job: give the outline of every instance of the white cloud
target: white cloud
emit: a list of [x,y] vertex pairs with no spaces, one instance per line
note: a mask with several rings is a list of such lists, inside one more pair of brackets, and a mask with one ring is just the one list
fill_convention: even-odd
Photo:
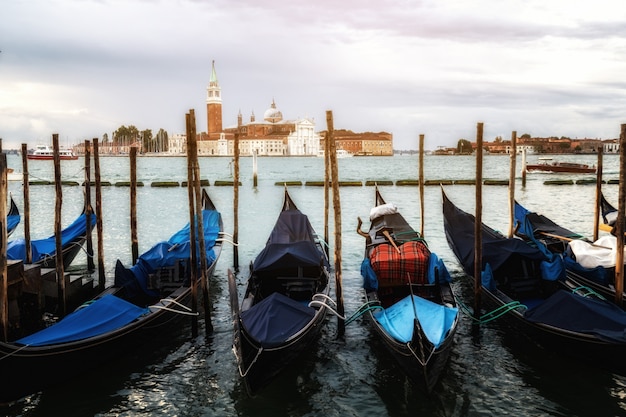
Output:
[[509,137],[512,130],[539,135],[582,137],[616,137],[624,116],[624,54],[626,47],[625,9],[618,1],[504,0],[499,2],[454,0],[360,1],[191,1],[125,0],[79,1],[61,0],[25,2],[10,0],[4,2],[0,25],[0,133],[6,145],[44,140],[54,133],[75,142],[103,135],[126,123],[155,131],[162,128],[174,133],[184,131],[184,113],[195,108],[199,132],[205,129],[204,102],[212,59],[216,63],[224,100],[224,125],[234,124],[239,110],[247,119],[253,110],[259,118],[274,98],[286,117],[314,116],[318,129],[325,129],[325,110],[333,110],[336,128],[393,132],[397,148],[416,148],[417,135],[425,133],[427,148],[455,144],[459,138],[474,136],[476,122],[485,122],[485,139],[499,135]]

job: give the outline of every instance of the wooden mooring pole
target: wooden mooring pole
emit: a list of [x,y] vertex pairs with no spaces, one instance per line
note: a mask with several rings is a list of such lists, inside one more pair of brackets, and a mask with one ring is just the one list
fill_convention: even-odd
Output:
[[[0,320],[2,328],[2,340],[6,342],[9,338],[9,311],[8,288],[7,254],[6,255],[7,245],[7,235],[6,220],[0,223],[0,269],[1,275],[0,296]],[[5,220],[7,215],[6,211],[7,193],[7,161],[5,153],[0,153],[0,218]]]
[[517,132],[513,130],[511,137],[510,165],[509,186],[509,227],[508,236],[509,238],[513,237],[515,227],[514,222],[515,217],[514,215],[515,193],[515,186],[516,164],[516,152]]
[[21,147],[22,159],[23,187],[24,213],[24,236],[25,242],[26,264],[32,263],[32,257],[30,233],[30,211],[29,188],[28,160],[27,156],[28,152],[27,148],[27,144],[23,143]]
[[623,298],[624,282],[624,232],[625,228],[624,221],[624,210],[626,210],[626,170],[624,166],[626,163],[626,124],[622,124],[620,136],[620,164],[619,183],[618,206],[618,216],[615,224],[616,246],[615,284],[615,303],[621,306]]
[[[197,141],[194,147],[195,152],[192,154],[193,162],[193,187],[195,194],[195,208],[197,227],[197,233],[199,242],[201,286],[203,299],[205,322],[205,331],[207,336],[213,333],[213,328],[211,316],[212,307],[209,295],[209,282],[207,273],[206,244],[204,237],[204,230],[202,204],[201,179],[197,148]],[[190,130],[193,137],[196,138],[196,128],[195,111],[190,109]]]
[[595,198],[595,210],[593,236],[594,243],[599,237],[599,230],[600,224],[599,222],[601,214],[601,202],[602,188],[603,166],[603,148],[601,143],[597,149],[597,162]]
[[132,265],[135,265],[139,257],[138,250],[137,220],[137,195],[136,197],[137,189],[137,148],[133,146],[130,149],[129,160],[130,158],[130,221],[131,243]]
[[94,256],[92,234],[92,220],[93,210],[91,202],[91,156],[90,143],[89,139],[84,141],[85,152],[84,156],[85,160],[85,176],[84,180],[85,206],[84,208],[86,216],[87,232],[86,237],[87,259],[87,269],[90,274],[95,270],[93,255]]
[[190,235],[190,252],[191,296],[192,320],[192,337],[197,337],[198,333],[198,318],[197,314],[198,309],[197,294],[197,270],[196,247],[196,240],[195,213],[195,205],[194,201],[195,195],[193,187],[194,178],[193,157],[194,153],[197,152],[196,146],[197,146],[195,135],[192,134],[191,123],[191,114],[187,112],[186,117],[187,153],[187,172],[188,178],[187,187],[189,203]]
[[98,257],[98,288],[101,292],[104,290],[106,283],[104,260],[103,229],[103,218],[101,180],[101,176],[99,154],[99,143],[98,138],[93,138],[92,141],[93,149],[94,169],[96,200],[96,221],[97,235]]
[[474,318],[479,321],[481,313],[481,298],[482,284],[481,280],[482,270],[482,176],[483,154],[483,122],[477,124],[476,153],[476,164],[475,205],[475,226],[474,231],[475,235],[474,272]]
[[335,284],[335,288],[337,300],[337,311],[339,315],[338,326],[338,336],[342,337],[345,333],[345,320],[342,318],[345,314],[343,301],[342,288],[341,253],[342,248],[341,241],[342,236],[341,209],[340,203],[338,169],[336,150],[336,144],[334,138],[333,116],[331,111],[326,112],[328,131],[326,140],[330,142],[330,159],[333,195],[334,218],[335,240],[334,254]]
[[257,161],[258,157],[258,151],[256,148],[253,152],[253,186],[256,188],[258,184],[258,165]]
[[420,233],[423,238],[424,236],[425,219],[424,213],[425,213],[424,190],[424,141],[425,135],[420,133],[419,138],[419,182],[420,204],[420,210],[421,224]]
[[526,185],[526,176],[527,172],[526,167],[527,164],[526,159],[526,149],[523,149],[522,152],[522,167],[521,171],[522,179],[522,187],[525,187]]
[[58,291],[58,304],[61,317],[65,316],[67,312],[67,306],[63,259],[62,236],[62,195],[61,172],[60,164],[59,143],[58,134],[53,134],[53,151],[54,169],[56,200],[55,209],[55,230],[56,258],[55,262]]
[[330,169],[330,141],[327,136],[324,142],[324,164],[325,168],[324,195],[324,236],[326,256],[330,259],[329,246],[329,217],[330,195],[330,188],[329,186],[331,178]]
[[234,250],[233,261],[233,265],[235,272],[239,272],[238,241],[238,229],[239,219],[238,215],[239,197],[239,162],[240,152],[239,147],[240,131],[238,130],[234,138],[234,172],[233,195],[233,224],[234,228],[233,233],[233,240],[235,244],[233,246]]

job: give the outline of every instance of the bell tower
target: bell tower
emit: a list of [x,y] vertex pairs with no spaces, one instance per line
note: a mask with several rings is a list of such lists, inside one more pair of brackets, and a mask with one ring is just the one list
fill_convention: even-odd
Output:
[[222,131],[222,108],[221,89],[219,86],[215,68],[214,61],[212,61],[212,69],[209,84],[207,88],[207,132],[210,139],[218,139],[219,135]]

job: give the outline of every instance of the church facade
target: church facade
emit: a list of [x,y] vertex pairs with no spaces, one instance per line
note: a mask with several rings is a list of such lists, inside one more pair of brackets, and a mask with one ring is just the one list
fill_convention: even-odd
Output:
[[222,124],[222,94],[213,62],[211,75],[207,91],[207,132],[199,134],[198,141],[198,151],[200,155],[230,156],[234,155],[234,149],[235,137],[238,136],[239,146],[239,152],[241,156],[250,156],[254,154],[261,156],[317,156],[320,151],[320,135],[315,132],[315,124],[313,119],[303,118],[288,120],[283,119],[282,112],[278,109],[274,100],[263,116],[263,120],[257,121],[253,112],[248,122],[244,122],[241,111],[238,115],[236,126],[224,128]]

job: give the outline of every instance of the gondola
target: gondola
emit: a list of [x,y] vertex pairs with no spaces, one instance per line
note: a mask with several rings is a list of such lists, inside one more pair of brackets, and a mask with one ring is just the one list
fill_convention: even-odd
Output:
[[282,209],[264,248],[250,265],[250,272],[243,301],[239,307],[235,277],[229,273],[229,286],[234,329],[233,350],[236,356],[239,372],[249,395],[254,396],[297,357],[305,351],[313,349],[328,311],[330,266],[323,242],[318,238],[307,217],[298,209],[285,189]]
[[[118,260],[116,265],[114,284],[61,320],[42,330],[9,342],[0,342],[0,367],[3,377],[0,381],[0,402],[4,403],[13,401],[51,386],[87,370],[111,361],[142,345],[165,340],[179,328],[175,326],[181,319],[195,313],[189,307],[192,296],[190,269],[190,228],[189,223],[168,240],[157,244],[140,256],[134,266],[127,268]],[[207,261],[207,277],[212,275],[221,251],[222,218],[204,190],[202,214]]]
[[20,217],[19,210],[12,196],[10,198],[10,207],[9,211],[7,215],[7,236],[9,236],[14,232],[18,225],[20,221]]
[[600,209],[603,222],[600,226],[600,230],[611,232],[615,224],[617,217],[618,210],[610,203],[606,199],[602,192],[600,195]]
[[[616,305],[593,293],[578,290],[583,285],[566,275],[559,257],[551,257],[539,248],[534,247],[518,238],[508,238],[482,223],[481,292],[485,307],[490,309],[491,317],[501,313],[509,335],[514,337],[523,336],[518,344],[522,350],[525,343],[535,343],[558,355],[566,355],[571,359],[597,366],[622,375],[626,374],[626,313]],[[442,190],[444,227],[448,243],[468,277],[474,278],[474,216],[457,208]]]
[[454,337],[459,320],[459,313],[451,286],[451,278],[443,262],[435,253],[431,253],[422,236],[411,227],[393,204],[386,203],[376,187],[375,194],[375,204],[370,213],[370,228],[368,234],[360,230],[361,218],[356,231],[366,238],[365,254],[361,267],[366,298],[367,314],[371,327],[403,370],[415,384],[427,393],[431,393],[444,370],[454,342]]
[[595,291],[610,300],[615,300],[615,289],[614,285],[615,271],[615,252],[616,238],[611,235],[602,236],[595,243],[583,236],[557,224],[545,216],[528,210],[516,201],[514,212],[516,234],[529,243],[537,247],[547,249],[550,255],[562,257],[566,269],[571,276],[591,290]]
[[[87,215],[84,210],[74,221],[61,232],[63,260],[63,264],[64,268],[68,268],[82,248],[87,238],[88,231],[87,224]],[[54,234],[46,238],[31,240],[31,262],[46,268],[55,268],[56,264],[56,239]],[[7,260],[21,260],[26,262],[26,243],[24,237],[7,242]],[[96,216],[92,212],[90,218],[91,224],[89,230],[90,232],[96,223]]]

